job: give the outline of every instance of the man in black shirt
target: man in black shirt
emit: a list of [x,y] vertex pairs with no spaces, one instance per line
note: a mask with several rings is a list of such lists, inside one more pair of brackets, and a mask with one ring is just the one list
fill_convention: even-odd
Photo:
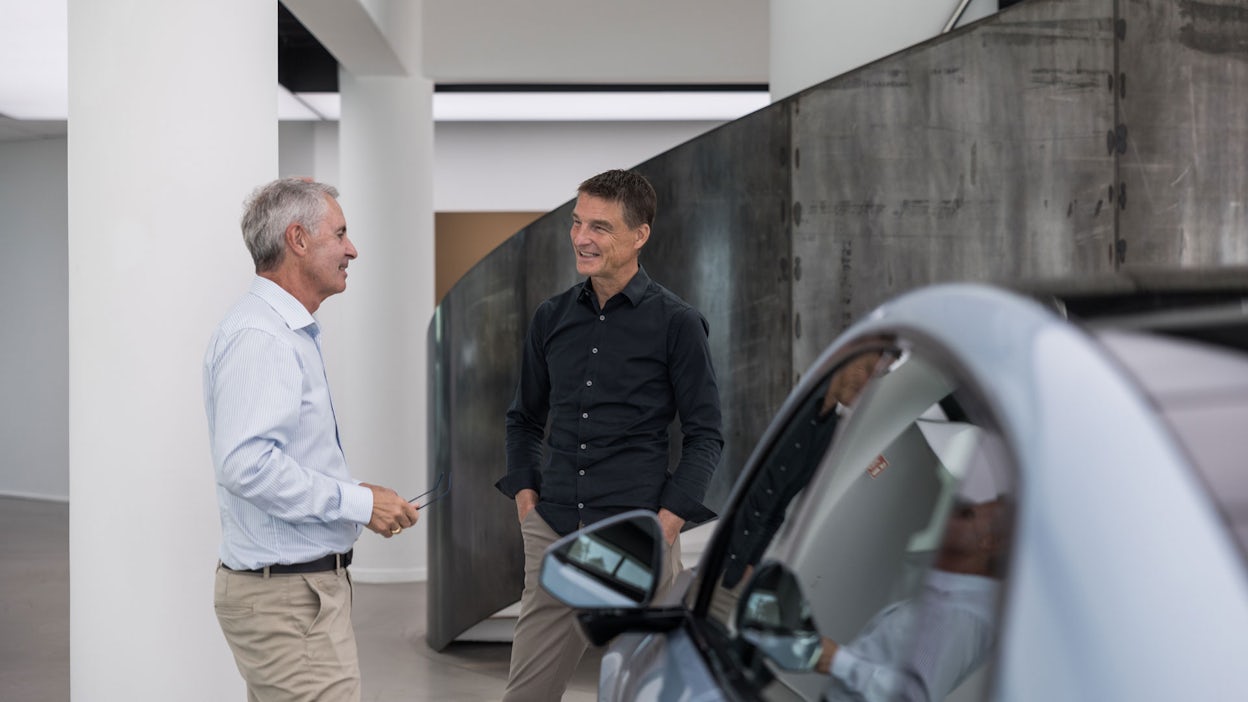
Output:
[[[695,309],[649,278],[637,259],[649,236],[658,200],[651,185],[638,174],[613,169],[582,182],[572,217],[571,239],[579,273],[588,279],[539,306],[526,338],[516,396],[506,416],[507,473],[496,486],[515,501],[525,543],[525,586],[514,641],[506,702],[559,700],[586,647],[571,610],[542,591],[537,581],[544,548],[559,537],[605,517],[635,508],[655,509],[669,547],[664,579],[669,585],[679,567],[679,532],[686,522],[702,522],[715,516],[701,503],[723,446],[718,391],[709,351],[707,322]],[[679,413],[683,441],[679,465],[668,473],[668,427]],[[543,438],[550,454],[543,465]]]

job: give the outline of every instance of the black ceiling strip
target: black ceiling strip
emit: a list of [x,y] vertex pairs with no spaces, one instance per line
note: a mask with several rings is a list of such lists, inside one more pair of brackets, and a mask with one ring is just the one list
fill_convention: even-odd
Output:
[[600,92],[768,92],[768,83],[683,84],[663,83],[659,84],[617,83],[596,83],[592,84],[576,83],[437,83],[434,87],[435,92],[448,93],[505,93],[548,92],[565,93]]

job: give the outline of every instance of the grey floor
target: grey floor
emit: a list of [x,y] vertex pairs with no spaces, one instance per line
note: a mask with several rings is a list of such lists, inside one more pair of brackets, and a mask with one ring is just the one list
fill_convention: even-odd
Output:
[[[68,508],[66,504],[0,497],[0,588],[0,700],[55,702],[69,699],[69,615]],[[364,700],[456,701],[471,702],[499,699],[504,686],[510,652],[509,643],[455,643],[442,652],[432,651],[425,642],[425,592],[423,583],[381,585],[358,584],[354,604],[354,621],[360,652]],[[595,699],[599,657],[591,653],[584,659],[564,698],[565,702],[582,702]],[[395,617],[394,612],[409,612],[409,617]]]

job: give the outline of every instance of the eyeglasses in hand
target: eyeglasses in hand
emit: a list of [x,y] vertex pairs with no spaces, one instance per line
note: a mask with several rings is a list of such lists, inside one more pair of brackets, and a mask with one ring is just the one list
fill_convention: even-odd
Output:
[[[437,502],[450,493],[450,481],[444,472],[440,472],[437,477],[433,486],[425,492],[410,499],[408,503],[413,503],[417,509],[422,509],[431,505]],[[417,504],[417,501],[431,494],[423,503]],[[442,487],[444,480],[446,485]]]

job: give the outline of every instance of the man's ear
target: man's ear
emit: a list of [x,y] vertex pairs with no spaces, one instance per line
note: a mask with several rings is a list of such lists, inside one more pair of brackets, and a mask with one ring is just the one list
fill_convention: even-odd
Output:
[[298,256],[302,255],[307,250],[308,246],[309,233],[299,222],[293,222],[287,226],[284,235],[287,250]]
[[635,245],[635,250],[640,250],[648,240],[650,233],[650,224],[642,224],[637,229],[637,239]]

